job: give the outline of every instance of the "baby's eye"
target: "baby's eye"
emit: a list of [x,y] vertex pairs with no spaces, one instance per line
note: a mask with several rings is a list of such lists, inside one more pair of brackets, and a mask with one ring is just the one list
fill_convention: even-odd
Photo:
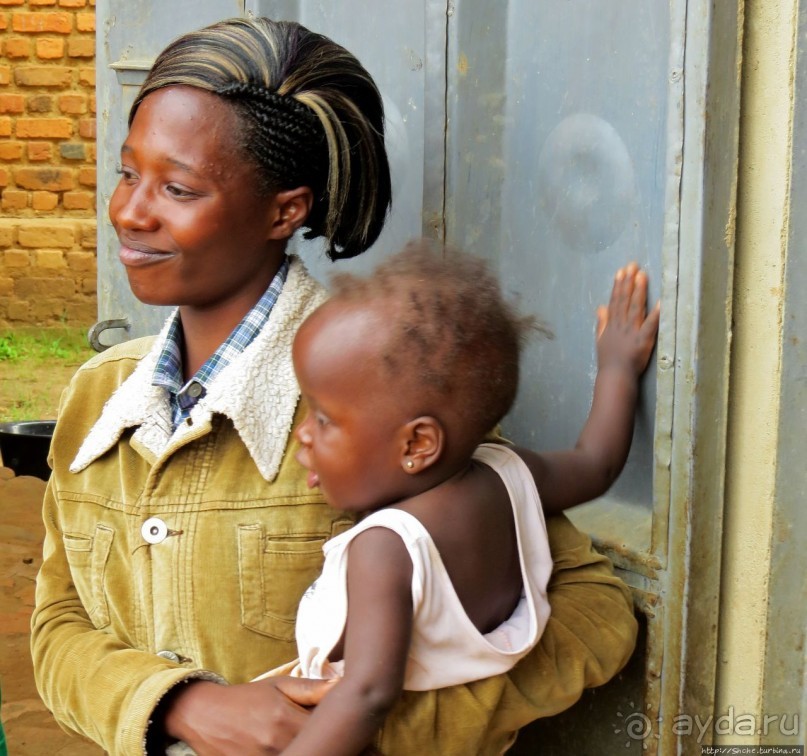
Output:
[[315,417],[318,426],[323,427],[327,425],[330,421],[327,417],[319,413],[317,413]]

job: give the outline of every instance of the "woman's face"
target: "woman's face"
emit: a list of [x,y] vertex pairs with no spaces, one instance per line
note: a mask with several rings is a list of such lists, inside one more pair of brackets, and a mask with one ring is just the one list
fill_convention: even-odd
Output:
[[121,243],[120,256],[134,295],[146,304],[177,305],[208,310],[222,308],[245,314],[265,290],[281,263],[285,240],[271,241],[272,221],[278,207],[274,196],[260,196],[256,168],[237,151],[234,135],[238,133],[238,120],[230,105],[217,96],[198,89],[178,86],[157,90],[146,97],[138,109],[121,152],[120,180],[110,200],[109,216]]

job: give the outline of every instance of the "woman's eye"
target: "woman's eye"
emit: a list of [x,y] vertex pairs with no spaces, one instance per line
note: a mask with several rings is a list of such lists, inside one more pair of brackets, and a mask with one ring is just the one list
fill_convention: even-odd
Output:
[[136,174],[130,169],[124,166],[116,166],[116,173],[121,176],[122,180],[128,181],[132,181],[136,178]]
[[167,193],[172,196],[179,199],[187,199],[192,198],[196,196],[194,193],[176,185],[170,184],[166,186]]

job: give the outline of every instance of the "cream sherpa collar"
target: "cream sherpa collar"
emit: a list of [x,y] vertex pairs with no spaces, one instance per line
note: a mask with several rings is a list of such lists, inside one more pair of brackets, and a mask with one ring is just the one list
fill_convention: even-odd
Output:
[[241,355],[221,371],[191,413],[192,425],[182,424],[172,433],[168,398],[165,390],[151,385],[154,367],[165,340],[168,324],[164,326],[148,354],[141,359],[136,369],[108,400],[99,419],[88,434],[70,467],[71,472],[79,472],[115,445],[126,428],[137,427],[132,440],[141,444],[157,457],[170,453],[202,428],[209,427],[214,412],[226,415],[233,423],[263,477],[270,482],[277,475],[292,425],[299,394],[291,358],[293,336],[303,319],[326,299],[325,289],[308,274],[300,260],[293,257],[286,282],[265,326],[256,338]]

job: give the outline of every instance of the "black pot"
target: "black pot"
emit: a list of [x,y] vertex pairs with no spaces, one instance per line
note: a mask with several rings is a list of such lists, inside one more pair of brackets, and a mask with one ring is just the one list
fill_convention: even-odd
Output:
[[51,471],[47,463],[47,457],[56,421],[20,421],[0,423],[0,455],[2,455],[3,465],[12,469],[16,475],[29,475],[45,480],[49,478]]

